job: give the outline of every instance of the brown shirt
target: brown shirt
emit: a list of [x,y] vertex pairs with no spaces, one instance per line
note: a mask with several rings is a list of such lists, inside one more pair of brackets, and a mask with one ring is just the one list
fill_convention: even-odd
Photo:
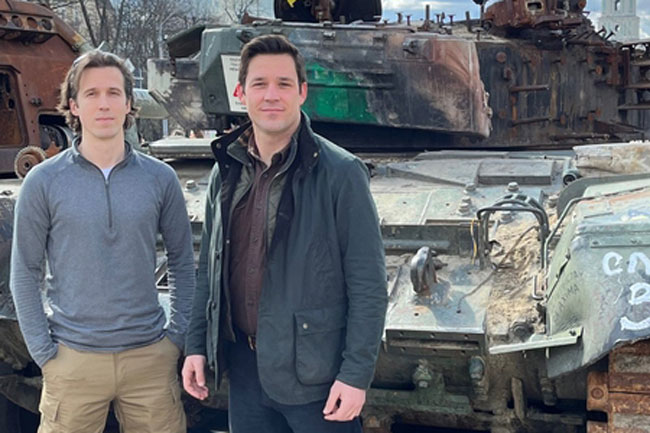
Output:
[[267,229],[268,213],[278,206],[269,206],[269,201],[272,184],[279,181],[284,172],[283,167],[288,155],[290,146],[273,156],[271,166],[267,167],[259,158],[252,135],[248,145],[248,152],[252,165],[252,175],[251,184],[247,192],[235,205],[232,216],[231,235],[231,253],[229,271],[232,308],[234,325],[248,335],[256,335],[258,308],[262,288],[266,259],[266,249],[270,241]]

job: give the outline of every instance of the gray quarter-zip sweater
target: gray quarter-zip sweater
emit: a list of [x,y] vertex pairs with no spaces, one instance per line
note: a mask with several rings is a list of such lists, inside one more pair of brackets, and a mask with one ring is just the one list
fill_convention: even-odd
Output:
[[[11,288],[20,326],[31,356],[40,367],[56,355],[58,342],[78,350],[98,352],[117,352],[154,343],[166,335],[179,347],[183,346],[195,284],[194,261],[190,226],[180,184],[173,169],[164,163],[133,150],[126,144],[125,158],[105,177],[101,170],[81,155],[75,145],[32,169],[24,180],[16,206],[11,265]],[[156,263],[156,235],[162,233],[168,257],[171,312],[169,327],[165,329],[166,318],[158,299],[154,274]],[[45,309],[42,298],[42,286],[45,294]]]

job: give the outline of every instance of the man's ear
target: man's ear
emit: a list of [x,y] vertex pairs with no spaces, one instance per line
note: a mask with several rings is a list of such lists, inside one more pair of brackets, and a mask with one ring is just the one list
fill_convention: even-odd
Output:
[[305,101],[307,97],[308,91],[308,89],[307,82],[303,82],[300,86],[300,95],[301,99],[300,104],[301,106]]
[[244,89],[242,85],[238,82],[236,85],[235,91],[234,92],[234,96],[238,98],[239,99],[241,103],[245,105],[244,93]]
[[70,98],[68,102],[70,109],[70,111],[73,115],[78,117],[78,107],[74,99]]

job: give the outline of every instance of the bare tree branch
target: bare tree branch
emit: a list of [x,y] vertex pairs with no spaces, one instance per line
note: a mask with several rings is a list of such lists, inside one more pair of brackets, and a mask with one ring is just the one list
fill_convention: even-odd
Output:
[[[161,35],[174,34],[195,25],[218,21],[214,14],[221,13],[222,19],[226,19],[220,0],[218,10],[213,0],[188,0],[181,2],[177,0],[39,0],[45,1],[65,20],[71,24],[96,47],[103,41],[109,42],[114,53],[124,58],[128,58],[136,69],[135,74],[146,82],[146,65],[147,59],[158,55]],[[233,4],[229,6],[233,14],[234,20],[254,4],[256,0],[223,0]],[[167,48],[163,46],[163,53]]]
[[46,4],[51,10],[56,11],[60,9],[64,9],[71,6],[78,4],[78,0],[73,0],[61,2],[46,0]]
[[90,19],[86,5],[84,0],[79,0],[79,4],[81,8],[85,23],[86,23],[87,28],[89,36],[90,36],[92,45],[96,47],[98,46],[98,44],[94,34],[93,27],[93,26]]
[[222,5],[224,12],[232,22],[239,22],[243,16],[256,1],[257,0],[223,0]]
[[120,3],[118,11],[118,16],[115,25],[116,29],[115,30],[115,35],[114,39],[116,46],[121,36],[121,32],[123,27],[123,16],[124,12],[125,0],[121,0]]

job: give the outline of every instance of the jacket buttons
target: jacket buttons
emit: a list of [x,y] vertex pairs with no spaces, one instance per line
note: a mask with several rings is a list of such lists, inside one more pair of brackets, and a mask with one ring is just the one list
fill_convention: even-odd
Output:
[[303,323],[302,326],[303,329],[307,330],[309,327],[308,323]]

